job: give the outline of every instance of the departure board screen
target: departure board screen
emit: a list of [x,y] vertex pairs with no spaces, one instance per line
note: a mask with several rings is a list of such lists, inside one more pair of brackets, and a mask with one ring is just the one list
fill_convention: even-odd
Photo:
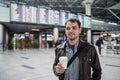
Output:
[[26,6],[26,10],[24,11],[26,11],[25,18],[26,16],[26,21],[24,22],[32,23],[36,23],[36,13],[37,15],[36,11],[37,13],[37,8],[32,6]]
[[13,3],[11,3],[11,21],[20,22],[34,23],[36,23],[37,18],[36,20],[37,11],[37,8],[32,6],[25,5]]
[[77,14],[73,13],[69,13],[69,18],[73,18],[78,19],[78,18]]
[[60,19],[59,15],[60,17],[59,11],[55,10],[53,12],[53,18],[54,24],[55,24],[59,25],[60,23]]
[[61,11],[60,14],[60,23],[62,24],[59,24],[64,26],[66,21],[69,19],[69,12]]
[[66,20],[65,19],[65,12],[60,12],[60,17],[61,15],[60,20],[61,25],[64,25]]
[[79,19],[81,23],[81,26],[83,29],[84,25],[84,16],[80,14],[78,14],[78,19]]
[[48,14],[48,23],[50,24],[54,24],[53,17],[53,10],[49,9],[48,12],[49,16]]
[[48,24],[48,9],[42,8],[40,8],[40,23],[43,24]]
[[11,4],[11,21],[25,22],[25,5],[15,4]]
[[91,28],[91,17],[87,16],[84,16],[84,28]]

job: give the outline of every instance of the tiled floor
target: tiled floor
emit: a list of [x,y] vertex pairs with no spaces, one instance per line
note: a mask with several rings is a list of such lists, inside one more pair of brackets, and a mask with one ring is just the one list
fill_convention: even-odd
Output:
[[[52,70],[52,66],[54,59],[54,49],[31,49],[33,50],[29,50],[17,51],[19,50],[13,51],[6,51],[2,54],[0,54],[0,80],[58,80],[56,76],[54,75]],[[108,54],[105,56],[100,56],[100,60],[102,65],[102,80],[120,80],[120,53],[119,55],[113,54]]]

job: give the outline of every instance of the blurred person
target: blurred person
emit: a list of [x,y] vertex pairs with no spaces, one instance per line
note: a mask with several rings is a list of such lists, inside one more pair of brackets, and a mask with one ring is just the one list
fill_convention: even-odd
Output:
[[55,47],[55,43],[54,38],[51,42],[52,46],[53,49]]
[[[100,63],[97,52],[94,46],[80,39],[79,35],[81,32],[81,26],[80,28],[81,22],[79,20],[75,19],[68,19],[70,20],[66,21],[65,26],[65,31],[67,38],[67,40],[63,43],[57,46],[55,50],[55,60],[53,66],[53,70],[55,75],[58,76],[59,80],[101,80],[101,74],[102,72]],[[72,60],[71,59],[73,56],[79,49],[79,54],[67,68],[68,69],[64,69],[64,68],[60,62],[59,63],[59,58],[62,56],[67,56],[68,60]],[[82,48],[81,50],[80,52],[80,48]]]
[[61,44],[62,42],[62,41],[58,39],[55,44],[55,47]]
[[101,49],[103,44],[103,40],[102,37],[99,37],[96,42],[96,46],[98,47],[99,53],[101,56]]

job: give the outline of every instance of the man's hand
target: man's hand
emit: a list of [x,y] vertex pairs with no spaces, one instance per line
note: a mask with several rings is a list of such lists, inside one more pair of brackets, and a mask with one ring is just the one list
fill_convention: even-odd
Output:
[[63,68],[61,63],[58,63],[56,67],[55,66],[56,70],[56,73],[60,74],[64,73],[65,69]]

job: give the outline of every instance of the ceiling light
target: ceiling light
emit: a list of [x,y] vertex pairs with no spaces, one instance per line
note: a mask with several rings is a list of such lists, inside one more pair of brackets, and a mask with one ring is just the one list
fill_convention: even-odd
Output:
[[31,34],[29,32],[25,32],[25,34]]
[[40,31],[40,29],[31,29],[34,31]]

